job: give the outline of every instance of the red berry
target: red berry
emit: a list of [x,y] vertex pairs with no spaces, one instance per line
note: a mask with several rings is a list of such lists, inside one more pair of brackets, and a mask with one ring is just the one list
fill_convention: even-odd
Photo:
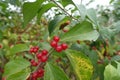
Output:
[[55,41],[51,41],[50,45],[52,45],[50,46],[54,48],[57,47],[57,42]]
[[2,48],[2,45],[0,45],[0,48]]
[[92,50],[96,50],[98,49],[94,46],[93,45]]
[[6,80],[6,77],[2,77],[2,80]]
[[34,48],[30,48],[30,51],[28,52],[33,53],[34,52]]
[[66,29],[62,29],[63,32],[68,32],[68,30]]
[[53,39],[54,41],[59,42],[60,38],[58,36],[54,36]]
[[62,47],[63,46],[58,46],[54,49],[58,52],[61,52],[63,50]]
[[33,60],[32,60],[30,61],[32,66],[37,66],[39,64]]
[[33,47],[36,48],[38,51],[39,49],[39,47],[37,46]]
[[37,78],[38,74],[39,73],[35,72],[32,74],[32,78]]
[[33,50],[34,53],[37,53],[38,51],[37,47],[36,49],[35,47]]
[[44,76],[44,71],[41,67],[38,71],[38,77],[40,77],[40,78]]
[[40,60],[42,61],[40,62],[46,62],[48,58],[47,56],[42,56]]
[[38,74],[38,78],[39,76],[40,78],[44,76],[44,73],[40,73],[42,74]]
[[48,51],[44,49],[43,51],[42,49],[42,55],[47,55],[48,53]]
[[63,50],[66,50],[68,47],[69,46],[65,43],[64,43],[62,44],[61,45]]
[[44,69],[40,68],[38,71],[39,74],[44,73]]
[[37,53],[36,55],[39,60],[42,56],[42,54],[41,53]]

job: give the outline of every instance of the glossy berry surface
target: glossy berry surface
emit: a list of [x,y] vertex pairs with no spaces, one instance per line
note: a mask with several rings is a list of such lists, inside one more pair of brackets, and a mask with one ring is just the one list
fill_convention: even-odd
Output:
[[30,61],[32,66],[37,66],[39,64],[33,60],[32,60]]
[[51,47],[55,48],[56,46],[57,48],[57,42],[55,41],[51,41],[50,43]]
[[68,47],[69,46],[65,43],[64,43],[62,44],[61,45],[63,50],[66,50]]
[[40,62],[46,62],[48,58],[47,56],[42,56],[40,60],[42,61]]
[[58,36],[54,36],[53,39],[54,41],[59,42],[60,38]]
[[44,76],[44,69],[40,68],[38,71],[38,77],[40,77],[40,78]]
[[37,46],[33,47],[31,47],[29,51],[31,53],[37,53],[39,49],[39,47]]
[[39,73],[35,72],[31,75],[33,76],[31,77],[36,79],[38,75],[38,74]]
[[60,46],[58,46],[54,49],[58,52],[60,52],[64,49],[61,48],[63,47],[59,45]]
[[43,54],[41,55],[47,55],[48,53],[48,51],[44,49],[44,51],[43,49],[41,53]]
[[39,60],[42,56],[42,53],[37,53],[36,56]]

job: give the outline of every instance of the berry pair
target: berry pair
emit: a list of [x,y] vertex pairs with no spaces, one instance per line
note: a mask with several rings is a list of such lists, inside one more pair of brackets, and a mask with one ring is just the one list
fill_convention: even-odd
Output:
[[52,47],[58,52],[62,52],[62,50],[66,50],[68,47],[69,46],[65,43],[63,43],[59,45],[58,43],[60,39],[58,36],[54,36],[52,41],[50,43],[51,47]]
[[36,56],[38,60],[38,62],[46,62],[48,58],[48,51],[44,49],[45,50],[43,50],[40,52],[36,54]]
[[39,49],[39,47],[37,46],[33,46],[35,47],[31,47],[29,51],[31,52],[29,53],[37,53]]

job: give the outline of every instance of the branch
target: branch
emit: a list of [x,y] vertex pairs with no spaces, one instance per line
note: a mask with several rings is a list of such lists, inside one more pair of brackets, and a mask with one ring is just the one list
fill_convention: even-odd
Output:
[[63,8],[55,1],[54,0],[50,0],[58,6],[56,7],[58,7],[70,17],[77,21],[80,21],[74,17],[70,14]]

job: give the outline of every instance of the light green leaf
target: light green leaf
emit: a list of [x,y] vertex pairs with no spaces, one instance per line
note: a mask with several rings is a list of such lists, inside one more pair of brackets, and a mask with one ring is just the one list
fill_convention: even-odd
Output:
[[40,8],[41,4],[45,1],[43,0],[38,0],[35,2],[28,2],[24,3],[23,8],[23,13],[24,25],[25,27],[28,23],[28,22],[32,20],[35,16]]
[[87,15],[89,19],[93,22],[94,22],[94,24],[98,25],[97,22],[96,11],[92,8],[87,10]]
[[113,31],[114,34],[118,34],[120,31],[120,25],[119,27],[120,23],[120,20],[116,22],[109,28]]
[[3,75],[3,76],[8,77],[13,75],[14,74],[20,74],[18,73],[25,69],[29,66],[30,66],[30,63],[26,60],[22,58],[20,58],[18,59],[12,60],[5,65],[5,71]]
[[115,67],[110,64],[109,64],[105,67],[104,76],[104,80],[120,80],[120,76],[118,71]]
[[66,54],[68,58],[69,59],[74,71],[76,74],[78,78],[78,80],[91,80],[91,79],[93,72],[93,68],[92,64],[89,59],[89,58],[84,55],[83,53],[72,50],[68,50],[67,49]]
[[64,73],[62,69],[61,69],[57,66],[49,62],[48,62],[45,67],[45,71],[44,80],[69,80],[65,73]]
[[78,24],[71,29],[69,29],[71,30],[67,32],[61,37],[61,41],[70,41],[83,40],[95,40],[93,41],[97,40],[98,36],[99,38],[99,33],[95,30],[93,28],[92,24],[89,22],[85,21],[83,22]]
[[42,14],[49,10],[50,9],[52,8],[50,7],[55,7],[56,5],[52,3],[48,3],[48,4],[42,6],[39,11],[38,13],[38,17],[37,15],[38,20],[41,18]]
[[66,17],[63,15],[58,15],[60,16],[57,16],[53,19],[55,20],[50,21],[48,29],[49,30],[49,34],[51,34],[58,25],[60,25],[60,22]]
[[10,55],[15,55],[13,54],[17,53],[25,51],[28,51],[29,49],[29,47],[25,44],[18,44],[14,46],[10,49]]
[[84,5],[81,5],[75,4],[78,9],[82,19],[84,20],[86,16],[87,12],[87,11]]
[[23,70],[19,72],[8,77],[7,80],[25,80],[29,77],[30,73],[30,70],[28,69],[24,70]]

